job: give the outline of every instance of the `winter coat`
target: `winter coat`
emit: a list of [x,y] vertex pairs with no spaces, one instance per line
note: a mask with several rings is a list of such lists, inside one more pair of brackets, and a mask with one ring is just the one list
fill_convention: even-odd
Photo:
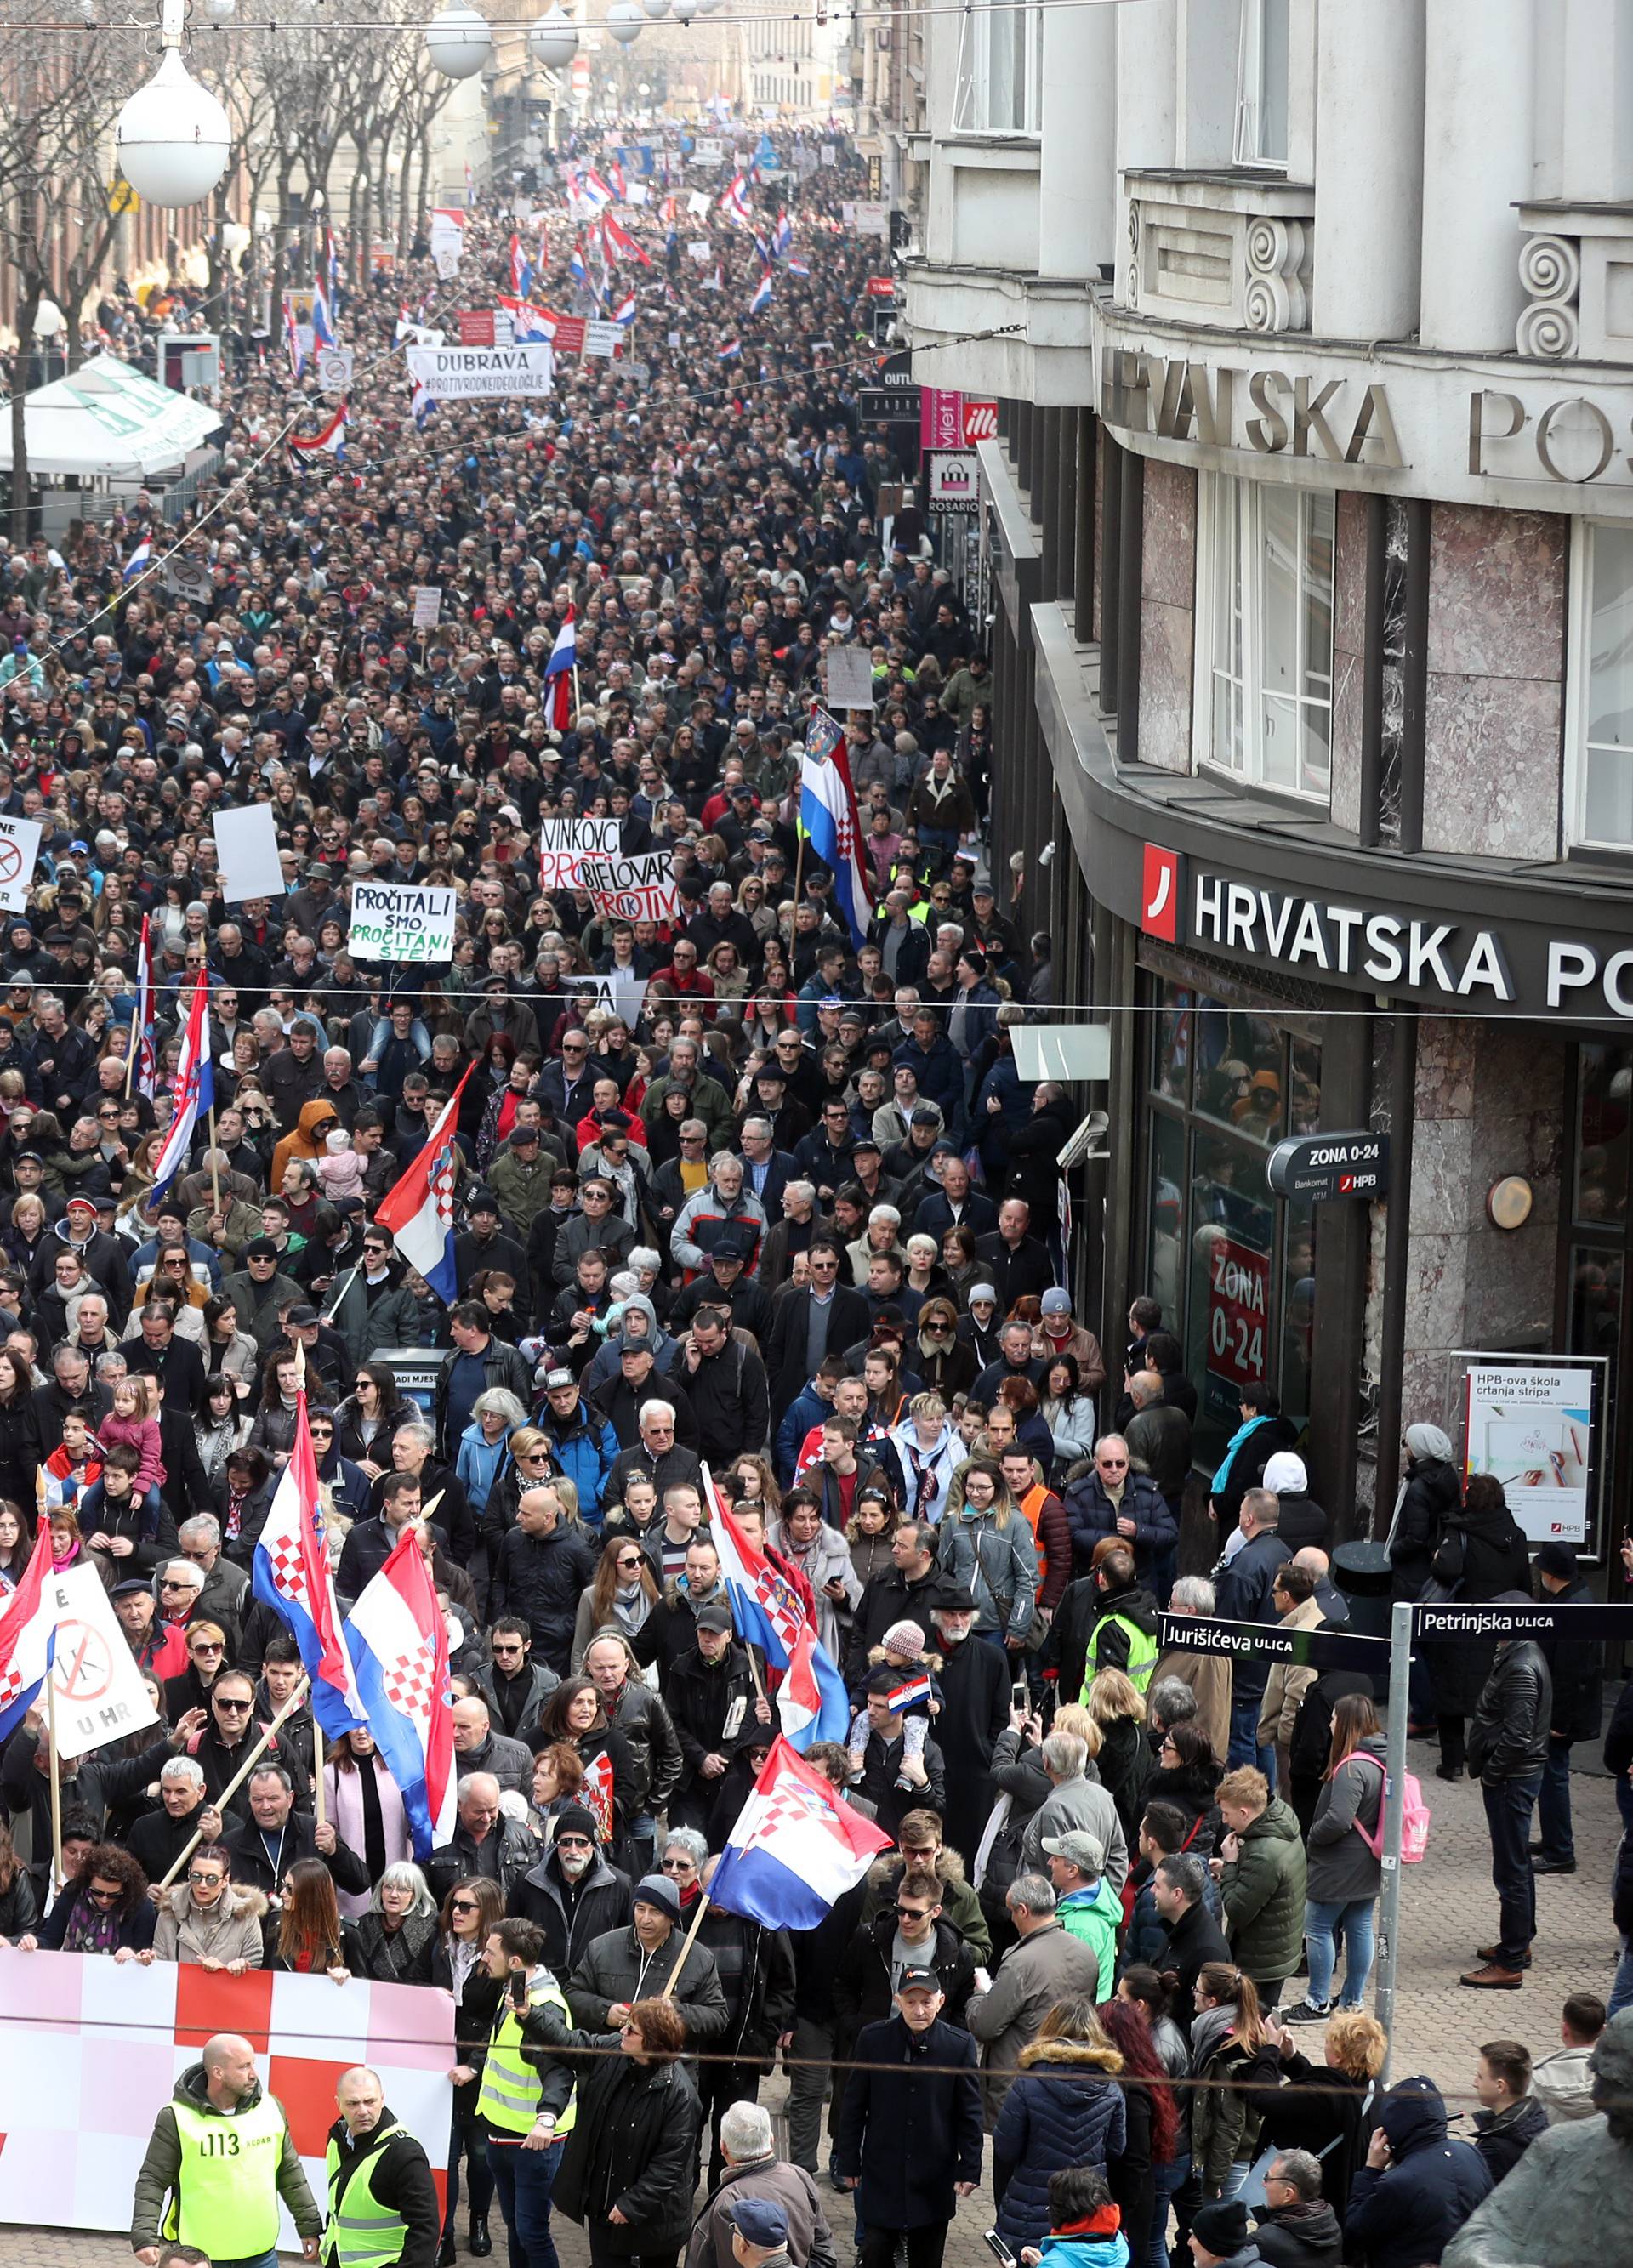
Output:
[[1475,2147],[1489,2170],[1495,2187],[1518,2162],[1527,2147],[1548,2128],[1548,2119],[1543,2105],[1529,2094],[1500,2112],[1482,2110],[1474,2113]]
[[[483,1353],[484,1374],[482,1392],[503,1388],[514,1394],[525,1408],[530,1407],[532,1393],[532,1369],[516,1348],[491,1336]],[[440,1457],[449,1462],[458,1454],[458,1440],[447,1437],[447,1417],[450,1386],[454,1366],[462,1358],[459,1349],[451,1348],[442,1356],[433,1389],[433,1419]],[[521,1270],[521,1281],[525,1285],[526,1270]]]
[[1342,2230],[1332,2205],[1323,2198],[1307,2202],[1302,2201],[1277,2211],[1260,2211],[1254,2239],[1260,2260],[1269,2268],[1340,2268],[1342,2254]]
[[1533,2072],[1532,2097],[1542,2104],[1550,2124],[1558,2124],[1595,2116],[1597,2107],[1592,2101],[1592,2074],[1589,2066],[1591,2048],[1563,2048],[1537,2063]]
[[[1550,1728],[1558,1738],[1568,1740],[1598,1740],[1603,1716],[1603,1642],[1551,1636],[1540,1638],[1538,1642],[1549,1666],[1554,1690]],[[1592,1602],[1587,1582],[1579,1580],[1563,1591],[1553,1594],[1551,1603],[1561,1606]]]
[[[1219,1572],[1216,1578],[1216,1614],[1219,1618],[1274,1626],[1280,1619],[1271,1598],[1275,1572],[1289,1556],[1277,1531],[1271,1529],[1256,1534]],[[1239,1656],[1231,1660],[1235,1701],[1263,1700],[1271,1666],[1268,1657]]]
[[354,1977],[386,1983],[410,1984],[429,1984],[438,1932],[435,1916],[408,1914],[395,1932],[388,1933],[381,1913],[365,1911],[352,1925],[348,1938],[348,1963]]
[[[883,2022],[890,2012],[893,1994],[891,1956],[898,1920],[893,1906],[857,1928],[834,1974],[832,1988],[833,2008],[839,2036],[853,2040],[864,2026]],[[975,1961],[970,1948],[943,1915],[935,1924],[933,1951],[927,1948],[923,1964],[935,1969],[944,1995],[944,2014],[949,2023],[961,2024],[974,1986]]]
[[[660,1995],[678,1963],[684,1940],[678,1927],[648,1956],[631,1926],[611,1930],[590,1941],[566,1981],[565,1991],[576,2021],[591,2030],[605,2030],[611,2006]],[[694,1944],[671,1998],[684,2023],[690,2045],[708,2046],[724,2036],[730,2015],[713,1955]]]
[[[937,1852],[935,1871],[941,1886],[942,1917],[965,1942],[978,1965],[992,1962],[991,1933],[978,1895],[965,1877],[964,1861],[956,1849],[944,1843]],[[887,1852],[874,1862],[866,1881],[860,1915],[861,1921],[870,1926],[881,1911],[893,1912],[898,1886],[906,1868],[899,1851]]]
[[1490,2169],[1470,2143],[1448,2139],[1444,2102],[1431,2080],[1420,2077],[1402,2081],[1385,2096],[1378,2121],[1389,2139],[1392,2162],[1381,2171],[1362,2163],[1355,2174],[1345,2220],[1346,2245],[1352,2257],[1365,2261],[1366,2268],[1432,2268],[1456,2232],[1493,2187]]
[[853,2068],[846,2084],[833,2159],[835,2173],[860,2180],[855,2198],[861,2222],[872,2228],[910,2229],[950,2221],[956,2209],[955,2183],[980,2179],[983,2137],[976,2044],[967,2033],[940,2018],[921,2034],[913,2035],[898,2015],[864,2028],[853,2050]]
[[1142,1725],[1127,1716],[1102,1727],[1102,1745],[1096,1760],[1099,1779],[1115,1802],[1127,1845],[1132,1851],[1137,1844],[1139,1822],[1144,1812],[1155,1763],[1153,1753]]
[[1208,1496],[1216,1516],[1218,1535],[1222,1540],[1238,1522],[1242,1499],[1248,1490],[1261,1486],[1265,1469],[1272,1454],[1293,1448],[1297,1435],[1289,1420],[1278,1415],[1263,1414],[1257,1418],[1226,1462],[1215,1471]]
[[[131,2217],[131,2242],[137,2249],[159,2248],[166,2208],[174,2198],[182,2162],[181,2138],[172,2101],[206,2118],[220,2118],[226,2128],[236,2117],[260,2104],[262,2090],[256,2078],[232,2111],[217,2111],[207,2096],[203,2062],[190,2066],[175,2082],[171,2100],[159,2109],[135,2184]],[[320,2235],[324,2217],[312,2196],[293,2136],[285,2126],[272,2176],[281,2200],[289,2208],[297,2233],[304,2239]]]
[[557,1854],[553,1848],[520,1878],[510,1893],[509,1913],[536,1924],[545,1934],[544,1964],[560,1979],[568,1976],[590,1944],[601,1936],[627,1928],[632,1911],[631,1880],[598,1852],[580,1881],[578,1890],[569,1898]]
[[1037,2246],[1050,2229],[1048,2186],[1051,2175],[1067,2167],[1085,2166],[1105,2172],[1107,2161],[1124,2150],[1127,2125],[1123,2095],[1112,2075],[1121,2069],[1122,2057],[1113,2049],[1061,2038],[1035,2041],[1020,2053],[1018,2075],[1006,2095],[993,2133],[993,2169],[997,2229],[1017,2257],[1023,2245]]
[[1011,1663],[994,1645],[972,1636],[944,1649],[940,1674],[942,1710],[934,1721],[934,1734],[950,1765],[944,1822],[947,1839],[955,1850],[976,1852],[991,1808],[990,1762],[999,1736],[1008,1725],[1014,1674]]
[[1178,1542],[1178,1530],[1174,1517],[1155,1483],[1145,1474],[1130,1471],[1120,1502],[1114,1503],[1103,1486],[1097,1471],[1092,1471],[1068,1485],[1063,1501],[1072,1536],[1074,1572],[1083,1577],[1090,1572],[1094,1546],[1105,1537],[1119,1535],[1119,1518],[1129,1518],[1134,1522],[1134,1546],[1137,1580],[1149,1584],[1157,1558]]
[[[684,2065],[667,2062],[642,2067],[617,2052],[616,2041],[608,2041],[611,2052],[586,2060],[580,2072],[574,2125],[565,2142],[553,2191],[552,2204],[568,2219],[586,2225],[594,2218],[600,2248],[631,2257],[673,2256],[688,2237],[691,2219],[699,2105]],[[621,2224],[606,2218],[616,2205],[624,2217]]]
[[588,1532],[575,1523],[562,1523],[547,1534],[531,1536],[520,1528],[511,1529],[500,1545],[490,1594],[489,1620],[506,1613],[520,1614],[529,1624],[534,1649],[560,1676],[568,1674],[578,1602],[582,1592],[595,1582],[596,1554]]
[[1264,1812],[1239,1835],[1238,1859],[1226,1861],[1221,1879],[1225,1929],[1237,1964],[1257,1982],[1281,1982],[1294,1971],[1302,1953],[1306,1888],[1306,1862],[1297,1817],[1284,1800],[1272,1796]]
[[802,1573],[809,1584],[815,1602],[817,1641],[837,1664],[843,1653],[839,1619],[840,1604],[829,1594],[824,1586],[835,1580],[843,1585],[843,1609],[848,1614],[853,1611],[861,1598],[861,1587],[852,1566],[850,1549],[842,1533],[823,1521],[809,1545],[795,1543],[780,1521],[770,1538],[774,1550]]
[[1387,1545],[1392,1571],[1392,1598],[1416,1602],[1429,1579],[1433,1555],[1445,1525],[1461,1503],[1461,1484],[1455,1467],[1440,1460],[1408,1458],[1406,1487],[1391,1524]]
[[0,1938],[9,1943],[35,1929],[38,1918],[38,1906],[33,1882],[26,1867],[19,1864],[16,1867],[11,1885],[0,1892]]
[[575,1485],[581,1520],[591,1530],[597,1530],[608,1481],[620,1449],[617,1431],[598,1408],[587,1407],[580,1399],[570,1425],[564,1428],[546,1408],[541,1425],[559,1471]]
[[1468,1765],[1485,1785],[1494,1786],[1541,1775],[1546,1761],[1553,1691],[1548,1665],[1540,1646],[1529,1639],[1507,1641],[1498,1646],[1491,1671],[1480,1695],[1467,1737]]
[[224,1965],[238,1960],[258,1970],[263,1960],[262,1920],[268,1911],[268,1900],[258,1889],[227,1881],[211,1909],[197,1905],[187,1883],[166,1892],[154,1926],[153,1950],[157,1960],[189,1964],[209,1960]]
[[1193,2073],[1197,2080],[1230,2084],[1201,2086],[1193,2090],[1191,2105],[1193,2169],[1208,2199],[1217,2198],[1235,2161],[1252,2161],[1256,2153],[1260,2124],[1250,2090],[1271,2083],[1276,2066],[1276,2051],[1265,2041],[1256,2051],[1248,2050],[1230,2027],[1233,2010],[1223,2007],[1205,2011],[1196,2018],[1193,2029]]
[[1099,1668],[1127,1668],[1131,1652],[1129,1631],[1116,1618],[1119,1616],[1154,1638],[1156,1632],[1158,1610],[1154,1594],[1135,1584],[1118,1591],[1102,1591],[1097,1576],[1085,1576],[1068,1585],[1054,1614],[1039,1658],[1044,1679],[1054,1682],[1059,1700],[1076,1702]]
[[969,1591],[976,1604],[978,1633],[998,1632],[1026,1639],[1037,1599],[1037,1553],[1030,1524],[1017,1510],[1001,1526],[994,1512],[979,1514],[968,1506],[943,1520],[937,1531],[937,1561],[952,1582]]
[[1329,1779],[1323,1782],[1307,1839],[1306,1897],[1321,1904],[1376,1898],[1381,1888],[1382,1863],[1363,1838],[1361,1826],[1376,1834],[1380,1825],[1385,1774],[1386,1741],[1382,1734],[1366,1738]]
[[[1303,1695],[1316,1680],[1317,1668],[1277,1659],[1270,1668],[1260,1707],[1257,1736],[1260,1746],[1287,1748],[1290,1744]],[[1314,1596],[1300,1602],[1281,1618],[1281,1628],[1295,1631],[1320,1628],[1325,1619]]]
[[787,2257],[804,2268],[835,2268],[835,2245],[816,2179],[807,2171],[771,2156],[728,2167],[696,2214],[686,2251],[684,2268],[735,2268],[733,2213],[738,2201],[749,2198],[765,2199],[782,2211],[787,2224]]
[[1320,2160],[1324,2195],[1343,2223],[1355,2172],[1363,2162],[1375,2120],[1376,2089],[1373,2083],[1296,2051],[1282,2059],[1268,2087],[1253,2094],[1252,2107],[1260,2118],[1260,2148],[1304,2149]]
[[[735,2061],[772,2068],[779,2037],[793,2029],[794,2015],[794,1975],[790,1938],[785,1930],[771,1930],[712,1904],[706,1916],[697,1941],[713,1955],[728,2010],[728,2027],[713,2051],[733,2056]],[[689,1926],[693,1915],[687,1911],[682,1920]]]
[[680,1779],[683,1758],[676,1727],[667,1705],[640,1678],[632,1653],[628,1674],[609,1717],[630,1748],[643,1791],[640,1808],[655,1811],[662,1808]]
[[[340,1770],[332,1759],[324,1765],[328,1815],[342,1843],[358,1854],[366,1852],[366,1822],[362,1774],[371,1772],[378,1801],[383,1846],[388,1865],[414,1859],[412,1835],[400,1792],[381,1756],[358,1760],[350,1770]],[[366,1913],[370,1896],[366,1893],[342,1893],[337,1900],[343,1918],[355,1918]]]
[[1109,1977],[1116,1966],[1117,1938],[1124,1918],[1120,1896],[1103,1874],[1093,1883],[1062,1893],[1057,1904],[1057,1916],[1065,1933],[1087,1944],[1096,1955],[1100,1974]]
[[1098,1782],[1085,1776],[1055,1785],[1025,1828],[1022,1845],[1023,1870],[1047,1873],[1042,1842],[1045,1837],[1054,1838],[1075,1829],[1093,1835],[1105,1850],[1105,1876],[1119,1896],[1127,1876],[1129,1864],[1127,1845],[1113,1800]]
[[1031,1931],[1005,1951],[988,1991],[971,1999],[964,2021],[981,2046],[988,2110],[995,2111],[1008,2093],[1005,2076],[1019,2068],[1023,2051],[1036,2039],[1043,2018],[1055,2003],[1073,1996],[1098,2001],[1099,1963],[1092,1945],[1053,1922]]
[[[1430,1565],[1435,1580],[1453,1589],[1459,1604],[1488,1602],[1508,1591],[1531,1593],[1530,1564],[1525,1536],[1506,1508],[1484,1515],[1459,1508],[1451,1514]],[[1495,1646],[1491,1639],[1467,1638],[1424,1646],[1436,1711],[1456,1717],[1471,1715],[1477,1705],[1493,1662]]]
[[681,1752],[681,1768],[676,1782],[676,1793],[685,1793],[697,1786],[708,1789],[701,1772],[705,1758],[711,1753],[729,1756],[739,1737],[754,1721],[757,1695],[753,1670],[747,1650],[734,1639],[717,1662],[707,1662],[694,1643],[677,1657],[665,1682],[667,1704]]

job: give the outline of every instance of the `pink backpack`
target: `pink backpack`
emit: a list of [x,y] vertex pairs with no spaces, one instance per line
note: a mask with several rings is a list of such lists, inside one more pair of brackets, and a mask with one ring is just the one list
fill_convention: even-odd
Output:
[[[1408,1771],[1404,1777],[1401,1863],[1420,1863],[1425,1856],[1432,1814],[1424,1801],[1418,1778]],[[1373,1756],[1352,1756],[1347,1762],[1360,1761],[1373,1764],[1380,1771],[1380,1799],[1377,1830],[1370,1831],[1356,1820],[1355,1829],[1376,1858],[1383,1859],[1387,1775]]]

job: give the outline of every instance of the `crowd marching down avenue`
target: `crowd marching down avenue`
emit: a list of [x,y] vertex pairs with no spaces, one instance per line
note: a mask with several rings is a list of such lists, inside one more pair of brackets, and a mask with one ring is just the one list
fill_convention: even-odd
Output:
[[[1497,1482],[1410,1407],[1386,1550],[1393,1601],[1489,1608],[1469,1633],[1420,1638],[1389,1726],[1389,1645],[1356,1631],[1334,1550],[1356,1523],[1312,1492],[1308,1442],[1267,1383],[1244,1383],[1223,1460],[1197,1473],[1196,1391],[1161,1298],[1143,1291],[1107,1339],[1085,1320],[1080,1248],[1098,1225],[1062,1194],[1089,1089],[1023,1075],[1015,1044],[1061,997],[1019,877],[989,855],[1006,748],[977,592],[912,500],[876,385],[866,166],[843,132],[757,127],[682,177],[676,127],[568,134],[521,211],[487,188],[367,281],[318,247],[314,322],[229,340],[222,465],[176,523],[137,507],[0,556],[0,820],[38,823],[38,858],[0,933],[0,2022],[55,1975],[88,2029],[174,1982],[174,2091],[102,2067],[134,2143],[105,2210],[145,2268],[272,2268],[280,2242],[336,2268],[448,2268],[507,2246],[510,2268],[940,2268],[952,2231],[1011,2268],[1563,2268],[1633,2256],[1633,1686],[1604,1690],[1605,1633],[1570,1631],[1587,1585],[1568,1543],[1529,1547]],[[1416,2069],[1391,2043],[1401,1868],[1433,1879],[1441,1809],[1477,1782],[1493,1884],[1439,1988],[1450,2017],[1491,1998],[1481,2051]],[[1555,1875],[1602,1886],[1602,1941],[1564,2003],[1529,1981]],[[159,313],[117,290],[86,306],[92,346],[141,363],[203,288]],[[332,2009],[320,2122],[284,2095],[277,2030]],[[1572,1750],[1615,1778],[1622,1846],[1572,1811]],[[76,1709],[95,1630],[112,1635],[121,1714]],[[503,349],[518,391],[465,393],[460,350],[488,373]],[[635,140],[659,151],[654,186],[629,194]],[[344,398],[319,375],[325,346],[352,357]]]

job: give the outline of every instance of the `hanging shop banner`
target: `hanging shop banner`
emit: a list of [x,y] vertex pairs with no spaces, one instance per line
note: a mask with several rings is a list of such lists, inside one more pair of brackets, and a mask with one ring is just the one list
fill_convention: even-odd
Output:
[[664,923],[674,919],[678,907],[678,893],[669,853],[660,852],[611,858],[587,858],[581,865],[580,886],[590,895],[597,911],[607,917]]
[[552,392],[555,352],[550,343],[530,343],[503,348],[408,347],[405,357],[410,379],[421,383],[437,402],[496,398],[538,398]]
[[[233,2032],[250,2040],[262,2087],[280,2103],[314,2196],[326,2196],[325,2153],[341,2074],[360,2064],[377,2071],[392,2111],[425,2147],[443,2210],[449,2124],[447,2071],[454,2060],[454,2003],[447,1992],[416,1986],[255,1970],[236,1978],[194,1964],[116,1962],[102,1955],[0,1948],[0,2222],[128,2235],[133,2191],[158,2112],[212,2035]],[[278,2250],[299,2256],[301,2242],[283,2207]]]
[[1588,1540],[1594,1373],[1590,1366],[1518,1359],[1472,1365],[1466,1375],[1465,1477],[1482,1473],[1498,1479],[1515,1520],[1533,1545],[1553,1539],[1579,1544]]
[[41,823],[29,819],[0,817],[0,907],[10,912],[23,912],[35,869],[42,830]]
[[617,858],[621,849],[621,821],[614,817],[543,821],[541,828],[541,884],[545,891],[578,888],[582,862],[587,858]]
[[452,887],[358,881],[353,885],[348,947],[353,960],[410,964],[445,962],[453,960],[457,895]]

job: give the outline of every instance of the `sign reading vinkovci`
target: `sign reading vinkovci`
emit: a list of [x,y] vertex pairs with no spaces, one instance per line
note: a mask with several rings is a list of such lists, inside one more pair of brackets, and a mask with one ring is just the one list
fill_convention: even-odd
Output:
[[353,887],[348,947],[354,960],[418,964],[451,961],[454,953],[456,895],[452,887],[358,881]]

